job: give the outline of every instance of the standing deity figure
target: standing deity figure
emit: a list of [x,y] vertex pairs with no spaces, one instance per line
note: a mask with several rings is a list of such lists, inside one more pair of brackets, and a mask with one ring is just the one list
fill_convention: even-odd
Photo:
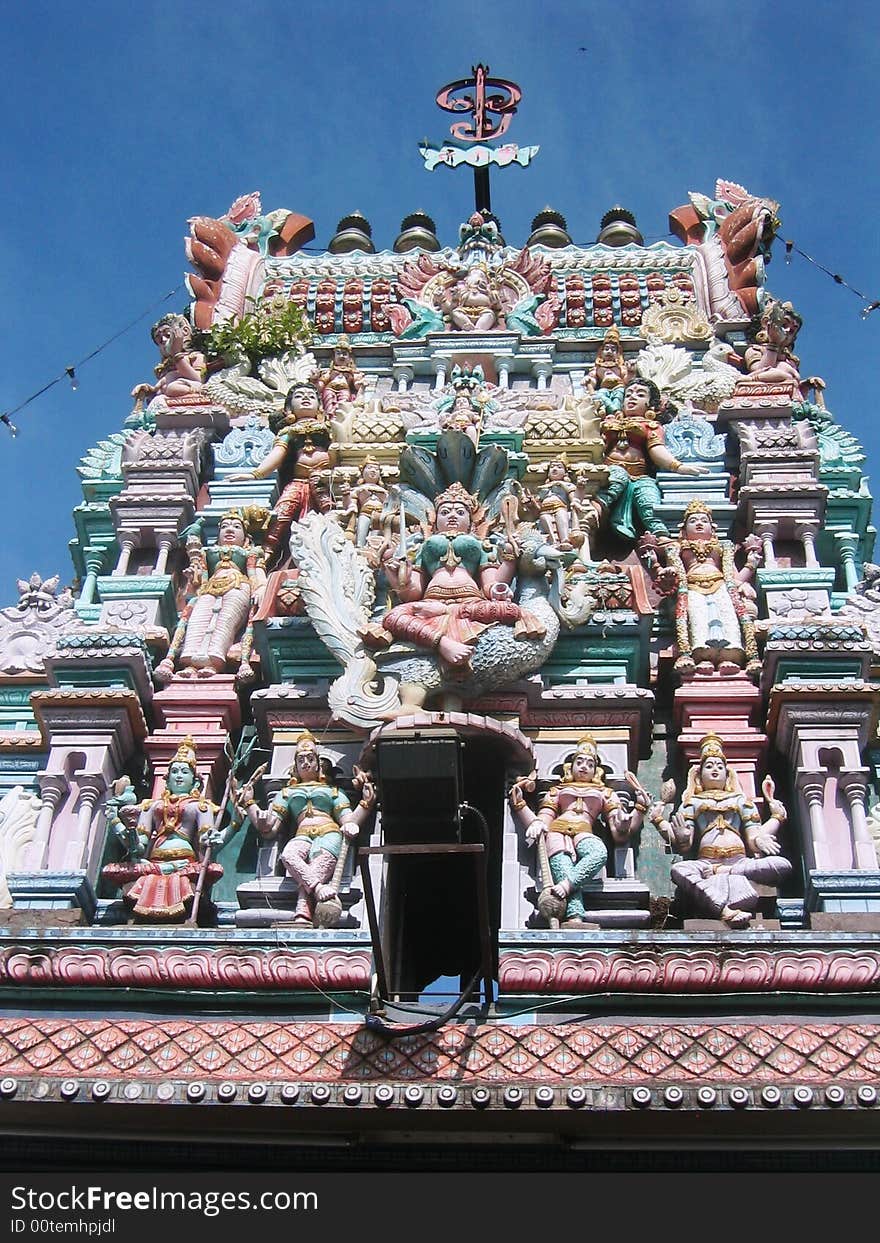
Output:
[[571,759],[563,768],[563,781],[549,789],[542,799],[536,815],[527,804],[523,790],[534,786],[533,775],[515,783],[510,792],[510,804],[516,820],[524,830],[527,844],[537,847],[540,865],[540,886],[539,909],[553,926],[576,929],[589,921],[582,897],[584,886],[601,872],[607,862],[607,847],[596,831],[604,823],[615,845],[625,845],[640,828],[652,800],[631,772],[625,775],[636,797],[632,812],[625,811],[617,794],[605,784],[596,744],[590,735],[581,738]]
[[156,384],[145,383],[136,386],[131,394],[137,401],[148,400],[158,395],[168,398],[179,398],[202,393],[207,364],[204,354],[192,348],[193,329],[185,315],[177,313],[171,313],[164,316],[153,326],[151,335],[161,353],[161,362],[155,367]]
[[101,876],[111,884],[123,887],[123,896],[137,920],[164,923],[183,922],[190,910],[201,876],[204,893],[223,876],[223,867],[207,860],[206,850],[222,843],[225,835],[216,825],[219,808],[202,796],[193,739],[187,735],[183,740],[169,766],[164,790],[158,798],[144,801],[139,807],[122,807],[120,799],[110,800],[109,827],[126,852],[126,861],[105,865]]
[[736,547],[730,540],[719,540],[711,509],[697,498],[686,506],[678,540],[660,539],[648,534],[640,540],[640,552],[661,594],[675,594],[676,637],[679,654],[674,667],[681,672],[735,674],[744,666],[751,675],[760,670],[754,623],[757,614],[756,593],[750,581],[762,559],[761,542],[756,536],[748,536],[743,545],[747,553],[744,567],[738,570],[735,564]]
[[355,769],[354,784],[360,788],[360,800],[353,810],[346,794],[330,782],[314,736],[306,730],[295,742],[294,761],[288,775],[288,783],[279,792],[268,809],[263,810],[256,803],[252,784],[247,784],[235,795],[240,814],[249,816],[259,835],[265,840],[286,839],[279,857],[285,873],[297,882],[297,899],[293,922],[302,926],[332,926],[342,916],[338,893],[349,845],[356,838],[376,802],[375,790],[368,776]]
[[217,542],[204,547],[200,534],[202,519],[193,524],[186,542],[189,565],[188,573],[194,594],[184,610],[166,655],[156,668],[156,678],[161,683],[168,683],[178,668],[181,676],[206,678],[225,671],[229,659],[238,660],[237,679],[241,685],[251,681],[255,675],[249,661],[253,646],[251,615],[260,602],[266,583],[264,550],[253,542],[248,529],[262,529],[269,513],[259,506],[228,510],[220,519]]
[[774,299],[768,299],[761,315],[760,328],[755,342],[746,349],[744,359],[749,381],[767,384],[796,384],[800,389],[801,381],[798,358],[793,352],[793,347],[802,323],[802,319],[790,302],[780,302]]
[[343,334],[338,337],[329,366],[318,374],[317,385],[324,411],[331,417],[341,402],[357,402],[363,397],[366,381],[364,373],[357,369],[348,336]]
[[288,391],[279,426],[272,427],[277,434],[272,448],[256,469],[229,476],[234,481],[265,478],[278,469],[281,492],[272,513],[264,542],[268,562],[274,559],[290,530],[291,525],[312,511],[328,512],[333,500],[324,485],[324,479],[335,462],[336,451],[331,442],[331,432],[327,415],[322,407],[317,387],[309,382],[299,382]]
[[372,623],[361,632],[365,643],[373,647],[387,647],[397,638],[437,652],[442,663],[465,679],[470,673],[472,648],[480,634],[489,626],[498,623],[513,626],[516,639],[541,638],[547,630],[537,617],[514,602],[511,585],[516,570],[516,554],[511,543],[503,544],[499,558],[491,555],[473,530],[483,521],[480,502],[457,482],[436,498],[433,531],[418,548],[414,560],[395,558],[388,547],[382,561],[389,583],[401,601],[385,615],[380,626]]
[[763,824],[756,803],[742,792],[736,773],[729,767],[720,737],[708,733],[701,742],[699,760],[691,768],[679,809],[666,821],[661,803],[653,806],[650,818],[663,838],[679,853],[688,854],[696,844],[695,856],[673,864],[670,876],[689,908],[722,921],[733,929],[747,926],[761,898],[752,883],[777,886],[791,876],[792,866],[782,855],[778,835],[788,816],[785,807],[774,798],[775,785],[768,775],[762,787],[771,815]]
[[607,414],[601,419],[600,432],[604,445],[604,461],[609,468],[609,483],[597,493],[594,503],[598,523],[606,523],[620,536],[628,540],[636,539],[638,529],[660,535],[669,535],[666,526],[654,513],[661,500],[660,490],[649,470],[658,469],[696,476],[707,473],[708,468],[700,464],[680,462],[666,447],[663,428],[659,420],[660,392],[652,381],[636,378],[626,383],[621,410]]
[[571,481],[567,458],[563,455],[547,463],[546,482],[538,488],[537,496],[540,508],[539,525],[547,534],[552,542],[562,551],[569,551],[574,547],[571,539],[572,527],[572,502],[575,486]]
[[624,388],[630,375],[630,370],[621,346],[619,329],[612,327],[606,331],[593,366],[587,374],[584,386],[587,392],[593,394],[607,413],[619,411],[622,402]]
[[371,534],[381,531],[383,523],[382,517],[388,498],[388,489],[384,486],[382,468],[377,459],[370,455],[365,458],[359,477],[350,495],[356,511],[355,534],[355,545],[360,548],[366,547],[368,538]]

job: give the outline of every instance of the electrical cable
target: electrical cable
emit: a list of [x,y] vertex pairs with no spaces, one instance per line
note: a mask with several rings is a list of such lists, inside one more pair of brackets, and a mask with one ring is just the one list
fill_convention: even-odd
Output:
[[75,390],[78,385],[77,368],[92,360],[117,340],[163,304],[180,293],[184,287],[181,283],[148,307],[136,317],[75,363],[65,367],[63,371],[11,410],[0,414],[0,421],[6,425],[13,437],[17,435],[18,429],[11,421],[13,415],[17,414],[56,385],[67,378]]

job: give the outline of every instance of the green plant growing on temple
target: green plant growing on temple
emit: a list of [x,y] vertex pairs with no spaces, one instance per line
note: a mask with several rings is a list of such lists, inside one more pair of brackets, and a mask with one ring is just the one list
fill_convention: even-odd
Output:
[[250,297],[251,308],[239,317],[233,317],[215,324],[198,335],[198,345],[210,360],[221,359],[229,365],[248,360],[253,366],[264,358],[293,350],[299,352],[307,348],[312,338],[312,328],[302,309],[282,296],[278,295],[261,302]]

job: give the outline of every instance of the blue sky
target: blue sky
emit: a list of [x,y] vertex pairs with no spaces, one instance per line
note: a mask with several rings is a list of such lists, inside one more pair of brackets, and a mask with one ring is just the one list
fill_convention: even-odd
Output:
[[[709,6],[704,3],[519,3],[497,6],[454,3],[227,3],[28,3],[1,2],[4,38],[0,61],[5,232],[2,263],[0,408],[7,411],[182,282],[187,217],[222,214],[239,193],[260,189],[265,210],[284,207],[312,216],[323,248],[341,216],[356,208],[369,217],[378,248],[391,246],[403,216],[418,208],[431,212],[443,243],[452,243],[473,199],[469,172],[424,171],[416,146],[422,138],[445,139],[450,119],[433,104],[436,91],[481,60],[525,92],[509,138],[542,148],[531,170],[507,169],[493,176],[493,204],[511,245],[526,241],[532,216],[548,202],[564,213],[576,243],[594,241],[602,212],[618,201],[633,210],[648,241],[666,235],[668,211],[723,177],[781,201],[782,233],[869,296],[879,299],[877,82],[880,78],[880,14],[863,0],[838,8],[810,1]],[[0,605],[15,601],[15,578],[37,571],[70,578],[71,510],[81,497],[75,468],[83,451],[122,424],[134,383],[150,378],[156,357],[148,329],[157,312],[81,369],[77,393],[64,381],[16,417],[21,435],[13,442],[0,426],[0,489],[10,532],[0,548]],[[798,257],[787,267],[778,242],[767,283],[776,295],[793,300],[806,321],[797,343],[804,373],[825,376],[829,407],[865,443],[875,490],[880,488],[874,357],[880,340],[880,310],[863,322],[858,298]],[[186,305],[183,291],[162,310]]]

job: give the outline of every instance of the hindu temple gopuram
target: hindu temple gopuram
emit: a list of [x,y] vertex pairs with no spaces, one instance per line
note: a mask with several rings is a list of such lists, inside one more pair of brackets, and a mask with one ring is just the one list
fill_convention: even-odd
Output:
[[611,206],[593,239],[574,240],[557,210],[540,211],[527,238],[508,237],[490,207],[488,175],[520,177],[537,150],[502,140],[519,92],[480,67],[437,97],[449,109],[466,86],[483,105],[445,147],[423,147],[432,194],[474,173],[475,210],[449,239],[420,211],[380,245],[363,215],[346,215],[321,253],[310,218],[244,193],[223,215],[193,217],[186,246],[188,303],[154,324],[155,375],[133,377],[116,422],[78,464],[83,496],[73,515],[73,578],[57,564],[22,578],[0,626],[0,1132],[70,1157],[85,1134],[104,1164],[182,1140],[219,1160],[296,1149],[298,1167],[429,1168],[439,1152],[487,1169],[535,1146],[549,1169],[577,1150],[871,1146],[880,1132],[880,809],[880,587],[863,450],[835,413],[834,395],[795,352],[801,317],[765,280],[781,207],[762,191],[720,179],[668,213],[674,240],[646,245],[631,212]]

